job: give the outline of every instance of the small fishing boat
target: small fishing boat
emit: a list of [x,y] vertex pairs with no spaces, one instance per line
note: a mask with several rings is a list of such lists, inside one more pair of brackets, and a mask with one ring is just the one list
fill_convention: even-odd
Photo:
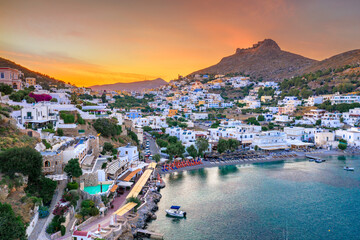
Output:
[[171,206],[170,209],[165,210],[168,216],[179,218],[185,218],[186,216],[186,212],[184,211],[180,211],[180,206]]
[[343,168],[345,169],[343,170],[350,171],[354,171],[354,168],[352,168],[347,166]]
[[327,161],[323,159],[316,159],[315,162],[317,163],[321,163]]

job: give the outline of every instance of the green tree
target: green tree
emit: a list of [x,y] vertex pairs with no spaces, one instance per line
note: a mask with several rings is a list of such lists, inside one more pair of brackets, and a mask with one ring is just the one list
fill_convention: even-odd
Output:
[[195,157],[199,154],[198,153],[197,149],[193,146],[195,145],[192,145],[188,147],[187,146],[186,150],[189,155],[194,158],[197,158]]
[[49,205],[51,201],[55,191],[57,184],[57,182],[50,179],[44,176],[40,176],[40,178],[35,181],[29,181],[28,185],[26,189],[27,192],[43,199],[44,204]]
[[80,166],[79,161],[78,159],[70,159],[66,165],[64,169],[64,172],[66,172],[69,178],[72,179],[72,177],[76,177],[77,178],[81,176],[82,174],[82,170]]
[[237,140],[233,139],[229,139],[228,142],[228,149],[230,149],[232,151],[236,150],[240,144],[241,143]]
[[178,141],[177,137],[173,136],[169,136],[171,137],[168,137],[168,142],[171,144],[173,144],[177,142]]
[[175,156],[182,156],[185,151],[185,147],[180,143],[182,142],[178,142],[170,144],[167,148],[167,152],[170,156],[170,158],[173,158]]
[[5,150],[0,153],[0,163],[1,161],[0,168],[1,172],[13,178],[15,173],[19,172],[29,177],[29,181],[34,181],[38,179],[42,173],[42,157],[40,153],[34,149],[28,147],[23,148],[13,148]]
[[265,117],[263,115],[259,115],[257,118],[258,121],[265,121]]
[[106,103],[107,102],[106,98],[106,94],[104,92],[101,97],[102,103]]
[[161,157],[160,154],[155,154],[153,158],[154,159],[156,163],[160,162]]
[[57,135],[59,136],[63,136],[64,134],[63,129],[58,128],[57,131]]
[[0,83],[0,92],[5,93],[3,94],[7,95],[11,94],[14,90],[11,86],[3,83]]
[[149,132],[152,131],[152,128],[148,126],[144,126],[143,129],[145,132]]
[[106,152],[111,152],[113,150],[114,146],[109,142],[105,142],[103,146],[103,150]]
[[315,124],[316,125],[321,125],[321,119],[318,119]]
[[157,139],[156,142],[160,148],[167,147],[168,146],[168,142],[161,139]]
[[113,119],[103,118],[99,118],[101,119],[97,119],[93,124],[93,126],[98,133],[105,137],[116,136],[120,134],[121,134],[121,126],[119,125],[117,125],[117,120]]
[[341,142],[338,144],[338,148],[341,150],[346,150],[347,146],[347,144]]
[[218,141],[217,150],[220,154],[224,152],[228,149],[228,141],[225,140],[225,139],[221,139]]
[[25,224],[23,222],[20,216],[16,216],[10,204],[2,203],[0,201],[0,239],[13,240],[25,240],[27,239],[26,234]]
[[203,156],[203,153],[208,149],[209,145],[209,143],[207,139],[203,138],[199,138],[197,139],[196,139],[195,143],[198,150],[198,154],[199,156]]

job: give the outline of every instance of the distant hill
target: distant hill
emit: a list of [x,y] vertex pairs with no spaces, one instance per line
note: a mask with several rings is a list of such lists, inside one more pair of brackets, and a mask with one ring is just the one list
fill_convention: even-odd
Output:
[[360,64],[360,49],[357,49],[339,54],[326,59],[315,63],[310,66],[303,69],[298,73],[305,73],[314,72],[318,70],[325,70],[330,69],[328,68],[334,69],[348,65],[352,65],[351,66]]
[[264,39],[266,40],[254,44],[252,48],[244,49],[240,49],[238,48],[234,54],[223,58],[219,63],[209,67],[192,73],[193,74],[216,74],[239,73],[266,80],[280,80],[291,77],[299,73],[303,69],[314,65],[318,61],[281,50],[277,43],[273,40],[269,39]]
[[44,74],[30,70],[29,69],[18,64],[7,59],[3,58],[0,57],[0,67],[7,67],[17,69],[19,70],[23,73],[25,78],[28,77],[33,77],[37,79],[37,84],[41,85],[44,89],[49,89],[48,85],[57,85],[61,88],[62,88],[66,85],[63,81],[59,80],[56,79]]
[[117,83],[113,84],[99,85],[91,86],[90,88],[96,91],[102,91],[107,90],[107,91],[111,90],[130,91],[141,91],[147,89],[151,89],[160,87],[169,83],[160,78],[156,78],[158,79],[151,80],[147,80],[135,82],[125,83]]

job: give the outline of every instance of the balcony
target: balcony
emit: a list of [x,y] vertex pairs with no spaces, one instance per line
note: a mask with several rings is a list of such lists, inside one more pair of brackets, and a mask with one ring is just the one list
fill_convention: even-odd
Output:
[[28,120],[32,120],[34,118],[31,116],[24,116],[24,119]]

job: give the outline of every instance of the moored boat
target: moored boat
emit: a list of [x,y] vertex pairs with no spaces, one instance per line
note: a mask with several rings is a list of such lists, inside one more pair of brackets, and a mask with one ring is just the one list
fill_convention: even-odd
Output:
[[352,168],[347,166],[343,168],[345,169],[343,170],[350,171],[354,171],[354,168]]
[[168,216],[179,218],[185,218],[186,216],[186,212],[184,211],[179,210],[180,208],[180,206],[171,206],[170,209],[165,210]]

